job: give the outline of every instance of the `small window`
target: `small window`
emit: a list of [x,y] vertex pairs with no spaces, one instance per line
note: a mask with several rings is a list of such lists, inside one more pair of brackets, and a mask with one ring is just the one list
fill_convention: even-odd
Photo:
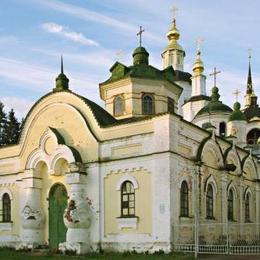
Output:
[[143,114],[148,115],[150,115],[154,113],[154,103],[152,95],[148,94],[144,94],[142,99],[143,107]]
[[168,112],[173,113],[174,113],[174,100],[172,98],[168,97]]
[[230,190],[228,196],[228,220],[233,221],[234,219],[233,210],[234,212],[234,199],[233,192],[234,191]]
[[130,217],[135,216],[135,193],[133,184],[129,181],[125,181],[122,185],[121,190],[121,216],[124,217]]
[[245,222],[250,222],[250,198],[249,193],[247,193],[245,201]]
[[188,196],[189,196],[188,186],[186,181],[183,181],[181,186],[180,197],[180,206],[181,204],[180,211],[180,216],[183,217],[188,217],[189,215],[189,200]]
[[11,201],[9,196],[8,193],[4,193],[4,194],[2,198],[2,204],[3,202],[2,207],[3,213],[2,218],[2,222],[11,222]]
[[219,135],[223,137],[227,136],[226,135],[226,123],[225,122],[221,122],[219,125]]
[[213,193],[213,189],[211,184],[209,184],[208,187],[206,197],[206,217],[209,219],[213,219],[214,217],[214,202]]
[[117,116],[123,115],[124,111],[124,100],[122,96],[118,96],[114,98],[114,115]]

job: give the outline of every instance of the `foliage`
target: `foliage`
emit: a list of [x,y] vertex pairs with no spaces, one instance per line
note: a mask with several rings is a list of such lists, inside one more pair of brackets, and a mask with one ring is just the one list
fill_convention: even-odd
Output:
[[4,106],[2,102],[0,102],[0,146],[8,145],[12,144],[16,144],[18,141],[21,129],[21,124],[16,117],[13,109],[12,108],[6,116],[6,114],[4,110]]

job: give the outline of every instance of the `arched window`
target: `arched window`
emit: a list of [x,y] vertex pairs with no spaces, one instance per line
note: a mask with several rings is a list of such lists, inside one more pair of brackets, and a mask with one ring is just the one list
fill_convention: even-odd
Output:
[[234,214],[233,210],[234,212],[234,197],[232,189],[230,189],[228,196],[228,220],[233,221],[234,219],[234,215],[232,214]]
[[135,216],[135,192],[133,184],[129,181],[126,181],[122,184],[121,189],[121,216],[124,217],[130,217]]
[[150,115],[154,113],[154,104],[152,95],[146,94],[144,94],[142,98],[143,114]]
[[119,116],[123,114],[124,112],[124,100],[122,96],[118,96],[114,98],[114,114],[115,116]]
[[2,198],[2,204],[3,202],[2,206],[3,214],[2,221],[5,222],[11,222],[11,202],[10,197],[8,193],[4,193],[3,197]]
[[208,187],[206,197],[206,217],[210,219],[213,219],[214,217],[214,210],[213,205],[214,207],[213,189],[211,184],[209,184]]
[[250,197],[248,192],[245,199],[245,222],[250,222]]
[[183,181],[181,185],[180,198],[180,216],[184,217],[188,217],[189,215],[189,200],[188,196],[189,196],[188,186],[186,181]]
[[258,140],[260,136],[260,130],[258,129],[252,129],[252,130],[248,132],[247,137],[247,144],[252,145],[256,145]]
[[226,135],[226,123],[225,122],[221,122],[219,125],[219,135],[223,137]]

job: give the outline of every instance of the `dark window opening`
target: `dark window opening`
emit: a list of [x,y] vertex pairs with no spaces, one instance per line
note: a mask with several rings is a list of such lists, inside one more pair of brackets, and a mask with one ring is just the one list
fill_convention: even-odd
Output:
[[131,217],[135,216],[135,193],[133,184],[129,181],[125,181],[122,185],[121,190],[121,216],[124,217]]
[[225,122],[221,122],[219,125],[219,135],[223,137],[227,136],[226,135],[226,123]]
[[180,201],[181,205],[180,210],[180,216],[183,217],[188,217],[189,215],[189,200],[188,195],[189,197],[188,185],[186,181],[183,181],[181,186]]
[[245,222],[250,222],[250,199],[249,194],[246,195],[245,204]]
[[152,96],[148,94],[144,94],[142,99],[143,105],[143,114],[148,115],[150,115],[154,113],[154,103],[153,98]]
[[5,193],[2,198],[2,204],[3,202],[2,206],[3,212],[2,222],[11,222],[11,201],[9,195],[6,193]]
[[114,115],[117,116],[123,115],[124,111],[124,101],[123,97],[119,96],[117,96],[116,98],[115,96],[114,103]]
[[213,189],[211,184],[209,184],[208,187],[206,197],[206,217],[210,219],[213,219],[214,217],[214,209],[213,207],[214,203],[213,199],[214,201],[213,194]]
[[230,190],[228,196],[228,220],[233,221],[234,219],[234,199],[233,192],[234,191]]

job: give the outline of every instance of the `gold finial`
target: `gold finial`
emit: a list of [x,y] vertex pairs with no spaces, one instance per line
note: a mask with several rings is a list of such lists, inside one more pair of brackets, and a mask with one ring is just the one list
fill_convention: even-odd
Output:
[[214,69],[213,73],[209,74],[210,76],[214,76],[214,86],[216,86],[216,78],[217,74],[221,73],[221,71],[217,71],[216,67],[214,67]]
[[137,34],[138,37],[139,35],[139,42],[141,48],[142,45],[142,33],[146,32],[145,31],[142,27],[141,25],[139,31]]
[[242,92],[238,90],[238,87],[235,92],[232,93],[236,96],[236,102],[238,102],[238,98],[240,93]]
[[124,59],[125,53],[123,50],[119,50],[116,52],[116,56],[117,60],[121,61],[120,60],[122,61]]
[[200,52],[201,47],[203,42],[204,42],[204,39],[200,37],[199,36],[196,40],[197,52]]

